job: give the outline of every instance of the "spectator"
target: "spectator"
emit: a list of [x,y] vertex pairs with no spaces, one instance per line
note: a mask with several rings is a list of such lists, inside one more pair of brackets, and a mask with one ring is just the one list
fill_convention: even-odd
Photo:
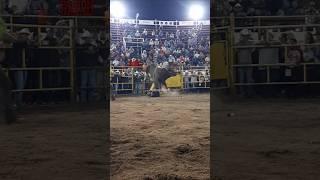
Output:
[[[252,53],[254,49],[249,47],[250,48],[242,48],[238,50],[237,55],[238,60],[238,64],[252,64]],[[239,82],[242,83],[252,83],[253,81],[253,71],[252,67],[240,67],[242,68],[238,68],[239,78]],[[240,34],[240,38],[239,45],[246,46],[253,44],[249,41],[253,38],[251,38],[250,33],[248,29],[243,29]],[[252,90],[250,87],[240,86],[240,94],[243,96],[247,96],[251,95],[252,91]]]
[[9,1],[8,2],[9,13],[11,14],[18,15],[21,15],[25,14],[27,8],[28,2],[29,1],[14,0],[11,0]]
[[147,51],[145,50],[143,50],[142,56],[141,56],[144,63],[146,61],[147,57]]
[[152,48],[154,45],[154,43],[152,39],[150,39],[149,44]]
[[308,46],[315,43],[315,41],[311,32],[307,32],[306,35],[305,43],[307,44],[304,49],[303,53],[304,57],[304,62],[318,62],[319,60],[316,56],[317,51],[317,47],[313,46]]
[[[8,49],[6,61],[10,68],[20,68],[25,67],[30,65],[30,62],[32,58],[32,54],[31,47],[33,46],[33,42],[31,38],[32,34],[28,28],[24,28],[17,32],[17,39],[12,45],[12,49]],[[13,71],[14,75],[15,89],[18,90],[24,90],[27,84],[28,75],[27,71],[23,71],[19,70],[20,71]],[[23,97],[24,93],[22,92],[19,92],[15,93],[15,103],[17,107],[21,107],[21,106],[23,102]]]
[[159,46],[159,40],[157,39],[155,39],[154,45],[157,46]]
[[136,72],[135,70],[134,77],[134,85],[135,83],[134,91],[135,89],[134,94],[136,95],[140,95],[142,94],[143,86],[142,88],[142,83],[144,79],[144,75],[142,71],[141,73],[141,70],[137,70]]
[[84,68],[80,70],[79,69],[80,75],[80,83],[81,81],[80,88],[81,88],[80,93],[80,101],[83,102],[91,102],[95,100],[96,77],[96,71],[95,67],[99,65],[98,60],[98,53],[96,44],[93,41],[93,36],[90,32],[86,31],[82,34],[81,38],[82,38],[84,42],[85,43],[79,46],[79,47],[77,59],[77,67]]
[[137,38],[140,38],[140,34],[138,29],[135,34],[136,39]]
[[143,33],[145,39],[147,37],[148,33],[146,29],[144,29]]
[[26,13],[30,15],[40,15],[41,10],[48,10],[48,5],[46,1],[44,0],[29,0],[26,8]]

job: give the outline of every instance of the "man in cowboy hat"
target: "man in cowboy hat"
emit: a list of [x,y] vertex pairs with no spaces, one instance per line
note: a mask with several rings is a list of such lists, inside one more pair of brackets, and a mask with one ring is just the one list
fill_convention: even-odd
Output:
[[96,82],[96,71],[95,67],[99,66],[98,58],[99,58],[97,47],[97,45],[93,40],[93,35],[88,31],[83,31],[85,32],[80,36],[84,43],[80,45],[78,49],[76,63],[77,61],[77,67],[83,68],[84,69],[80,69],[80,83],[81,81],[80,88],[81,88],[80,93],[80,102],[94,101],[96,93],[95,94]]
[[[243,65],[247,64],[251,64],[253,63],[252,58],[252,53],[254,50],[254,48],[248,47],[244,48],[242,48],[238,49],[237,56],[238,64],[243,64]],[[252,83],[253,81],[253,71],[252,67],[240,67],[239,69],[238,67],[239,82],[242,83]],[[242,46],[245,46],[252,45],[250,31],[247,29],[243,29],[240,33],[240,40],[238,44]],[[249,87],[245,86],[240,86],[240,94],[244,96],[248,96],[251,95],[252,91],[253,90]]]
[[[22,29],[16,33],[17,37],[16,41],[14,41],[12,45],[12,49],[10,49],[10,53],[8,55],[8,63],[11,68],[21,68],[30,63],[31,57],[31,53],[33,53],[30,48],[33,44],[33,42],[30,37],[32,36],[32,34],[28,28],[24,28]],[[22,90],[24,89],[26,85],[27,79],[28,78],[32,79],[32,77],[27,77],[28,75],[27,71],[23,71],[19,70],[20,71],[14,71],[14,76],[16,89],[18,90]],[[19,108],[21,104],[22,106],[23,98],[23,92],[18,92],[16,93],[15,94],[15,103]]]
[[9,41],[11,36],[7,34],[5,30],[6,28],[5,24],[4,23],[0,17],[0,67],[0,123],[1,125],[4,121],[6,124],[10,124],[16,120],[13,110],[13,108],[11,100],[11,84],[9,79],[2,69],[2,63],[4,62],[5,56],[5,44]]

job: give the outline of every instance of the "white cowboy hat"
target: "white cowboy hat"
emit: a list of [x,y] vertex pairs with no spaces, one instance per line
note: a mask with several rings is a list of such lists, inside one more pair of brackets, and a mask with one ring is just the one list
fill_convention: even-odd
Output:
[[241,29],[240,35],[245,36],[251,35],[250,34],[250,33],[248,29],[243,29],[242,31]]
[[28,28],[25,28],[21,29],[19,32],[18,30],[18,34],[26,34],[30,35],[31,33],[29,29]]
[[238,8],[242,7],[240,3],[238,3],[234,6]]
[[85,31],[81,34],[81,38],[91,38],[92,36],[92,35],[89,31]]

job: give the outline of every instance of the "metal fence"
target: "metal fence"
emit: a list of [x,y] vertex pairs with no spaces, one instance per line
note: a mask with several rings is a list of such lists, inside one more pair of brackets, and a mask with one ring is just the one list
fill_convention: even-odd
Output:
[[[115,94],[122,94],[129,95],[127,94],[141,95],[145,94],[146,91],[148,91],[152,83],[151,81],[143,77],[143,80],[138,82],[135,79],[135,71],[141,71],[142,67],[135,67],[123,66],[121,67],[111,67],[111,85]],[[177,69],[177,72],[181,74],[182,81],[183,85],[182,85],[181,89],[185,91],[189,91],[208,90],[210,87],[210,67],[199,66],[191,67],[186,70],[182,67]]]
[[[266,86],[283,85],[312,85],[320,83],[320,62],[316,60],[310,61],[304,56],[308,49],[316,50],[320,48],[319,33],[320,35],[320,16],[314,16],[306,15],[304,16],[286,16],[252,17],[217,17],[211,18],[212,29],[211,30],[211,44],[218,42],[221,37],[216,35],[222,32],[226,34],[225,39],[229,45],[227,50],[229,55],[228,60],[228,66],[227,70],[230,75],[228,78],[231,90],[236,88],[234,87],[268,85]],[[247,63],[242,63],[238,61],[237,53],[241,51],[250,49],[256,53],[265,48],[273,48],[277,49],[281,52],[283,57],[278,57],[278,62],[270,63],[266,63],[259,59],[258,55],[258,61]],[[301,63],[290,63],[288,51],[293,47],[298,47],[302,53]],[[250,43],[245,45],[239,43],[240,33],[244,29],[248,30],[251,37]],[[297,42],[292,44],[288,43],[283,43],[279,41],[282,34],[286,34],[295,38]],[[305,39],[307,35],[312,37],[313,43]],[[217,72],[213,66],[213,75]],[[243,80],[244,76],[250,79]],[[213,54],[218,52],[210,52]]]

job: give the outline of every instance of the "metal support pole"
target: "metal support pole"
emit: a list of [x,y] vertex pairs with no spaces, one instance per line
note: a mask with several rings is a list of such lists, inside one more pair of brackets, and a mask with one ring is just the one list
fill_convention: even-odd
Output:
[[76,93],[75,95],[76,89],[75,82],[76,78],[75,67],[75,37],[74,28],[74,24],[72,20],[69,20],[70,39],[69,45],[70,47],[70,87],[71,85],[70,98],[71,102],[74,103],[76,99]]
[[229,76],[229,81],[231,92],[231,93],[235,94],[236,92],[235,93],[234,79],[236,79],[235,75],[234,74],[234,70],[233,66],[234,62],[234,34],[235,28],[234,30],[235,25],[235,21],[234,16],[230,16],[230,22],[229,37],[230,46],[229,44],[230,51],[229,70],[230,75]]
[[267,66],[267,81],[269,84],[270,80],[270,66]]
[[304,80],[304,82],[307,82],[307,73],[306,70],[307,72],[306,65],[306,64],[303,64]]
[[43,71],[41,68],[39,71],[39,77],[40,89],[43,89]]

